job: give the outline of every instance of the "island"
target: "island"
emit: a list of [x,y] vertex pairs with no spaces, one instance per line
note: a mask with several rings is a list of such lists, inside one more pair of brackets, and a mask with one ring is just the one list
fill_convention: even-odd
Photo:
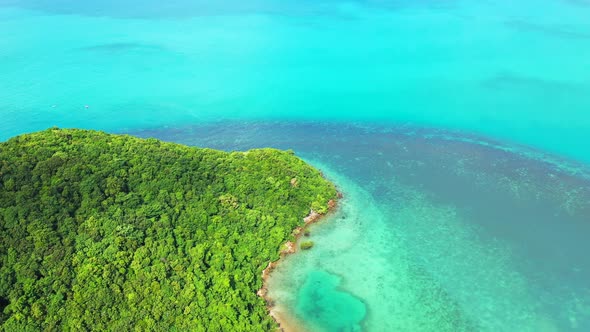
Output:
[[270,149],[257,149],[244,152],[227,152],[86,130],[52,128],[45,131],[18,136],[0,144],[0,328],[7,331],[91,330],[96,331],[268,331],[279,327],[269,315],[264,298],[256,294],[263,286],[262,271],[272,262],[277,261],[286,242],[295,240],[296,234],[311,211],[325,213],[337,198],[336,188],[317,170],[295,156],[293,152]]

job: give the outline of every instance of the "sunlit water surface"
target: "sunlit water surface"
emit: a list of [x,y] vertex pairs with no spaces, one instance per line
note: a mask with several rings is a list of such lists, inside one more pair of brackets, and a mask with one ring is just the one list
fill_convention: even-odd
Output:
[[466,1],[460,0],[323,1],[205,0],[140,1],[0,0],[0,139],[53,126],[91,128],[223,149],[243,149],[264,146],[292,149],[325,172],[345,194],[337,212],[312,229],[313,250],[290,256],[272,276],[269,284],[276,311],[289,323],[311,331],[475,331],[590,331],[590,242],[590,183],[587,176],[590,157],[590,2],[583,0]]

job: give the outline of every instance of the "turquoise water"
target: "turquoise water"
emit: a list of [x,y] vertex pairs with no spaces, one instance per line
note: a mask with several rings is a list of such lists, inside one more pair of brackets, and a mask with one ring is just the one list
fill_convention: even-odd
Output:
[[321,331],[586,331],[590,330],[590,243],[586,240],[590,232],[590,5],[586,0],[464,1],[458,0],[370,1],[263,1],[146,1],[0,0],[0,140],[52,126],[93,128],[229,150],[265,146],[290,148],[318,167],[339,186],[344,196],[338,211],[312,230],[313,250],[289,256],[268,281],[275,311],[300,330]]
[[590,83],[587,74],[590,70],[590,7],[586,0],[490,1],[435,0],[391,1],[261,1],[166,1],[145,1],[1,0],[0,5],[0,107],[3,117],[0,127],[0,139],[54,125],[120,130],[157,127],[224,119],[375,121],[460,129],[519,142],[590,162],[590,130]]
[[296,311],[302,315],[306,322],[317,329],[326,326],[339,331],[361,331],[360,322],[365,318],[366,312],[366,307],[361,301],[349,293],[341,291],[336,289],[340,282],[340,277],[321,271],[313,271],[307,274],[305,282],[300,288],[297,294],[298,301]]

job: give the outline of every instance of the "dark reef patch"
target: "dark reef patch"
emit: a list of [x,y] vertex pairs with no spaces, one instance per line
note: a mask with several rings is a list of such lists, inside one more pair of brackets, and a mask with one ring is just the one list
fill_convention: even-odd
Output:
[[[165,3],[153,0],[142,1],[136,0],[128,0],[123,3],[115,0],[106,0],[98,2],[89,2],[70,0],[0,0],[0,6],[10,6],[42,11],[47,13],[63,15],[106,16],[120,18],[173,19],[215,15],[252,14],[269,14],[303,16],[315,15],[348,18],[341,13],[339,2],[334,1],[320,2],[307,0],[301,1],[246,1],[230,0],[214,1],[198,0],[194,1],[178,0],[169,1]],[[391,1],[363,0],[353,0],[353,4],[391,11],[411,7],[446,8],[455,4],[455,0],[422,0],[409,2],[397,0]]]
[[91,52],[112,53],[122,53],[132,51],[161,51],[165,49],[161,46],[150,44],[146,44],[134,42],[117,42],[115,43],[111,43],[101,44],[78,48],[79,51]]
[[507,27],[521,31],[530,32],[535,32],[543,34],[548,36],[552,36],[561,38],[586,39],[590,39],[590,32],[586,31],[579,31],[574,27],[559,25],[555,25],[543,24],[531,22],[520,20],[510,20],[505,22],[505,24]]
[[526,76],[510,72],[501,72],[492,77],[484,80],[483,79],[482,86],[486,88],[501,91],[511,91],[518,89],[540,94],[547,94],[549,91],[551,94],[562,93],[583,92],[585,93],[590,90],[586,85],[569,82],[564,82],[534,77]]

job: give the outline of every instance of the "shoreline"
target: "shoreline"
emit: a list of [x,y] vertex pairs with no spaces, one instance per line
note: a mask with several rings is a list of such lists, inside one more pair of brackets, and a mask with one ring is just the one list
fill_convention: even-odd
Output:
[[273,299],[268,296],[267,280],[268,280],[272,272],[278,265],[284,257],[295,253],[299,250],[297,244],[308,228],[312,225],[322,220],[336,210],[337,206],[337,200],[342,198],[342,194],[337,191],[337,197],[328,201],[328,210],[325,214],[321,214],[313,210],[304,218],[304,224],[295,228],[292,233],[295,237],[294,241],[288,241],[283,244],[283,249],[281,250],[279,259],[273,262],[271,261],[262,272],[262,277],[263,283],[261,288],[256,293],[257,295],[265,300],[268,313],[278,325],[278,331],[285,332],[289,332],[302,331],[298,329],[292,324],[293,318],[286,313],[278,312],[275,309],[275,305]]

